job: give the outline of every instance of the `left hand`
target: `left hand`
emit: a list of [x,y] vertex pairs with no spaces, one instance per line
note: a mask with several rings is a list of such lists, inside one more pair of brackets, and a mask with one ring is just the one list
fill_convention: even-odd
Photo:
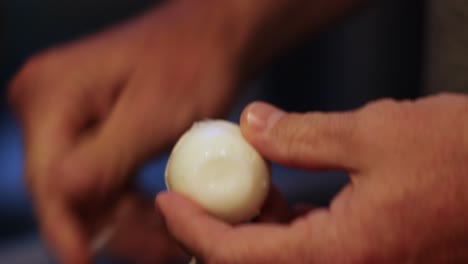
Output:
[[265,157],[286,166],[312,170],[323,169],[340,169],[349,172],[351,181],[334,199],[329,208],[315,209],[286,225],[254,223],[237,226],[231,226],[212,217],[188,199],[173,193],[160,194],[157,198],[157,205],[161,209],[170,232],[199,259],[207,263],[402,263],[468,263],[468,129],[468,98],[460,95],[441,95],[418,100],[413,102],[377,101],[353,112],[337,113],[322,113],[288,114],[266,104],[254,103],[244,111],[241,124],[244,136]]
[[51,252],[63,264],[90,264],[96,252],[95,241],[109,226],[116,231],[105,248],[114,255],[127,259],[132,263],[156,263],[179,257],[181,252],[165,228],[160,214],[152,210],[152,200],[133,189],[135,172],[148,160],[160,154],[169,146],[196,120],[222,115],[228,108],[236,93],[238,80],[237,61],[237,31],[232,27],[231,18],[234,14],[230,4],[220,1],[169,1],[129,21],[70,43],[52,47],[28,60],[12,81],[9,91],[10,101],[22,125],[25,145],[25,177],[34,205],[41,233]]

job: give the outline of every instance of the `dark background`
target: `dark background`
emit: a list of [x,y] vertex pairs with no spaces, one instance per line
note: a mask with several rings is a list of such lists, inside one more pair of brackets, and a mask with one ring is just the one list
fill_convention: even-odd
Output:
[[[255,81],[250,84],[251,89],[240,100],[230,117],[235,120],[242,106],[250,100],[258,98],[272,102],[290,110],[300,111],[311,110],[342,110],[356,108],[371,100],[382,97],[413,98],[421,94],[423,90],[421,79],[422,55],[424,51],[424,1],[383,0],[373,2],[366,9],[317,35],[311,36],[309,40],[277,60]],[[48,263],[42,244],[37,236],[36,225],[33,212],[22,182],[23,153],[21,143],[21,133],[7,105],[5,97],[8,81],[29,56],[51,45],[71,40],[137,14],[155,3],[149,0],[102,0],[98,1],[44,0],[0,0],[0,206],[0,263]],[[346,181],[345,176],[339,173],[309,173],[288,170],[274,166],[274,179],[290,202],[304,201],[325,205]],[[153,194],[164,188],[163,173],[165,162],[164,156],[144,169],[138,181],[143,191]]]

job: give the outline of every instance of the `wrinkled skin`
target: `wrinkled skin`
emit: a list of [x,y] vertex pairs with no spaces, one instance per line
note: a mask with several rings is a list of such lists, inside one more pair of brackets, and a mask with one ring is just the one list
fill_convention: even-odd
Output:
[[[196,120],[209,117],[217,117],[225,112],[234,93],[235,70],[233,66],[231,42],[222,23],[212,23],[228,16],[217,11],[203,9],[191,1],[176,1],[151,11],[136,19],[72,43],[50,48],[28,60],[12,81],[9,91],[10,102],[16,112],[24,131],[26,154],[26,182],[32,194],[42,233],[53,251],[63,263],[90,263],[93,253],[89,250],[92,240],[107,226],[114,226],[116,231],[107,248],[120,256],[142,263],[162,262],[180,255],[180,251],[166,231],[159,213],[152,210],[152,203],[134,191],[130,185],[135,171],[145,161],[164,150]],[[213,3],[202,7],[217,8]]]
[[232,227],[213,218],[189,200],[175,193],[162,193],[157,198],[157,208],[161,209],[171,233],[198,258],[208,264],[227,263],[346,263],[354,264],[383,263],[468,263],[468,129],[468,97],[460,95],[439,95],[412,101],[397,102],[390,100],[377,101],[355,111],[340,113],[285,113],[267,104],[255,103],[247,107],[243,114],[241,126],[244,135],[265,157],[286,166],[311,170],[340,169],[349,172],[351,181],[334,199],[329,208],[313,209],[285,225],[255,223]]

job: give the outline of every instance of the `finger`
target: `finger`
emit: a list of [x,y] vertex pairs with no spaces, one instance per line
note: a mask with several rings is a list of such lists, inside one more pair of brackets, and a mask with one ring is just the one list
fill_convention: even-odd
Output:
[[[205,218],[206,212],[189,200],[182,197],[181,196],[171,192],[164,192],[159,194],[156,199],[156,208],[160,209],[164,217],[167,226],[172,235],[180,242],[190,250],[190,253],[195,253],[200,256],[205,256],[209,254],[209,249],[206,244],[198,244],[197,238],[207,235],[205,232],[206,226],[177,226],[177,224],[183,221],[182,218],[187,217],[193,217],[197,218],[202,217],[204,221],[203,225],[211,225],[212,229],[210,233],[213,237],[210,239],[217,240],[224,234],[231,229],[231,226],[212,218]],[[169,207],[173,206],[181,206],[174,210]],[[186,232],[190,232],[191,236],[185,236]]]
[[[59,188],[55,183],[57,179],[57,174],[55,168],[60,162],[61,158],[73,145],[74,131],[73,127],[77,124],[69,123],[71,119],[66,120],[60,116],[49,115],[45,115],[37,119],[35,115],[31,115],[32,119],[24,120],[26,131],[25,139],[26,143],[26,166],[25,171],[29,188],[32,192],[34,201],[37,207],[38,217],[45,234],[56,255],[62,260],[68,260],[63,263],[89,263],[88,252],[85,241],[81,236],[83,230],[76,221],[75,216],[71,215],[69,209],[65,207],[65,199],[59,200],[63,194]],[[36,120],[41,120],[42,123],[35,124]],[[58,110],[57,113],[65,113]]]
[[52,167],[72,148],[81,127],[85,126],[86,120],[86,113],[79,112],[71,107],[71,104],[65,105],[59,103],[52,107],[43,106],[40,111],[35,108],[31,108],[20,115],[20,121],[24,132],[23,137],[25,145],[26,170],[28,181],[28,185],[34,185],[31,181],[45,178],[30,176],[33,175],[43,175],[49,178],[53,169]]
[[93,196],[118,192],[127,185],[133,171],[154,154],[165,150],[186,128],[191,122],[193,113],[183,110],[174,112],[174,107],[179,99],[147,92],[157,89],[134,89],[130,82],[114,106],[112,112],[96,133],[81,141],[79,145],[64,163],[64,172],[75,180],[63,182],[65,188],[77,198],[89,196]]
[[338,254],[335,247],[336,243],[331,231],[328,211],[318,211],[312,215],[305,221],[289,226],[266,224],[255,224],[233,227],[215,219],[189,200],[177,194],[171,193],[163,193],[158,195],[156,201],[164,216],[169,230],[175,237],[179,241],[197,257],[209,263],[321,263],[325,260],[329,261],[334,257],[331,251]]
[[261,210],[260,215],[255,218],[256,221],[260,222],[283,223],[288,223],[291,219],[291,213],[289,209],[288,205],[282,194],[278,190],[275,186],[271,186],[270,191],[266,200]]
[[116,209],[115,218],[113,225],[114,233],[110,240],[106,248],[111,250],[113,255],[122,259],[128,259],[130,263],[167,263],[176,258],[182,257],[182,253],[166,229],[160,212],[154,210],[153,202],[146,197],[142,197],[135,193],[128,193],[119,203]]
[[360,166],[355,147],[357,138],[353,113],[337,113],[325,114],[321,113],[289,114],[277,108],[265,103],[257,102],[246,107],[241,118],[241,127],[244,137],[262,154],[267,158],[286,166],[308,169],[356,169]]
[[57,201],[46,203],[43,200],[38,207],[40,208],[39,212],[39,216],[42,234],[45,236],[48,243],[58,257],[61,263],[80,264],[91,264],[91,258],[90,253],[87,247],[87,238],[83,232],[81,227],[76,218],[58,199]]
[[[34,203],[37,209],[39,220],[49,242],[60,259],[77,260],[69,263],[85,263],[87,252],[83,241],[80,237],[81,229],[74,221],[74,217],[70,215],[63,202],[58,198],[62,195],[56,184],[58,175],[56,169],[62,158],[73,146],[79,130],[86,124],[88,116],[82,109],[75,104],[80,102],[64,100],[57,94],[50,94],[49,96],[41,95],[35,95],[36,101],[29,98],[25,101],[21,98],[16,98],[15,108],[24,132],[23,136],[25,145],[25,170],[26,184],[32,193]],[[31,97],[24,95],[23,97]]]

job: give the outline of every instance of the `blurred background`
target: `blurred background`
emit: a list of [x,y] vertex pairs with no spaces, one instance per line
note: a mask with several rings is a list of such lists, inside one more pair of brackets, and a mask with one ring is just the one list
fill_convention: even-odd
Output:
[[[249,84],[250,89],[240,99],[230,118],[237,121],[241,108],[252,99],[267,100],[289,110],[301,111],[308,110],[342,110],[355,108],[371,100],[382,97],[413,98],[422,93],[422,64],[425,12],[424,1],[382,0],[373,2],[355,16],[348,18],[317,35],[311,36],[309,40],[276,61],[255,81]],[[47,253],[38,235],[36,222],[29,198],[23,184],[22,174],[23,154],[20,129],[7,105],[5,95],[9,80],[29,56],[51,45],[71,40],[130,17],[155,4],[153,0],[104,0],[96,1],[46,0],[0,0],[0,204],[0,263],[50,263]],[[285,194],[290,203],[302,201],[326,206],[330,199],[346,182],[346,176],[339,172],[311,173],[289,170],[274,165],[274,181]],[[142,190],[152,195],[164,188],[163,173],[166,157],[162,157],[145,167],[137,180]]]

